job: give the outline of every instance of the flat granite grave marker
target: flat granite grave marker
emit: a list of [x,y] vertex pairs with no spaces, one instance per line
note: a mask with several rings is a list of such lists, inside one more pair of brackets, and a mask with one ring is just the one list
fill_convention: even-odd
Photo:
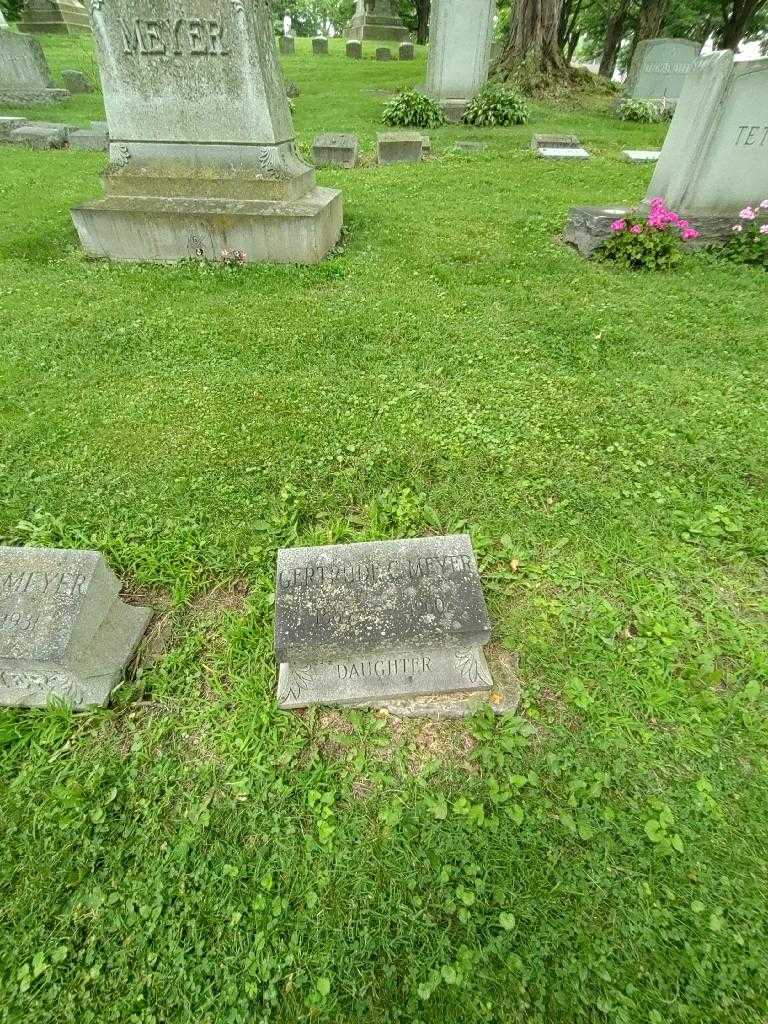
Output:
[[347,704],[457,692],[491,690],[492,680],[482,649],[490,639],[490,625],[472,545],[467,534],[446,537],[279,550],[277,564],[275,644],[279,667],[278,700],[282,708],[297,708],[315,704]]
[[652,163],[658,161],[661,151],[655,150],[623,150],[622,154],[626,161],[633,163]]
[[354,168],[357,162],[359,149],[359,140],[356,135],[347,133],[326,133],[318,135],[314,140],[313,147],[313,158],[316,165],[321,166],[325,165],[349,168]]
[[152,614],[149,608],[129,606],[119,599],[120,583],[99,552],[0,547],[0,707],[43,707],[53,698],[60,698],[76,709],[105,704],[135,652]]
[[0,28],[0,103],[17,106],[53,103],[68,98],[69,94],[66,89],[54,88],[50,70],[39,42],[31,37],[18,32]]
[[625,95],[633,99],[666,99],[673,103],[680,97],[687,74],[702,49],[700,44],[687,39],[656,38],[641,41],[635,51],[625,85]]
[[378,164],[385,165],[404,162],[409,163],[417,163],[421,161],[425,144],[423,135],[415,131],[397,131],[377,134]]
[[441,107],[447,119],[452,122],[460,121],[471,100],[483,86],[488,78],[493,30],[493,21],[496,8],[495,0],[433,0],[430,24],[430,42],[426,91]]
[[71,213],[87,255],[129,262],[175,262],[188,259],[222,262],[230,250],[244,251],[248,263],[317,263],[339,240],[343,217],[341,192],[316,186],[314,170],[299,155],[268,5],[240,0],[187,0],[183,7],[174,0],[102,0],[91,8],[110,137],[110,160],[104,179],[107,197],[78,206]]

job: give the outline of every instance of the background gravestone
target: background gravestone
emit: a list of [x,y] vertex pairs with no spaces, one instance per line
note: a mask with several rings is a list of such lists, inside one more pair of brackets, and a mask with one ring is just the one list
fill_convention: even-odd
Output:
[[362,41],[372,40],[401,42],[409,39],[409,32],[400,17],[396,15],[392,9],[391,0],[356,0],[356,11],[346,28],[347,39]]
[[493,20],[496,8],[494,0],[433,0],[430,27],[430,41],[426,90],[440,105],[449,121],[460,121],[470,101],[487,81],[493,32]]
[[278,40],[280,53],[284,55],[293,55],[295,52],[295,40],[293,36],[280,36]]
[[700,52],[701,44],[685,39],[674,39],[658,38],[641,41],[636,48],[625,86],[625,95],[633,99],[665,99],[674,102],[680,97],[687,74]]
[[77,709],[105,704],[135,652],[151,616],[151,609],[127,605],[119,599],[120,584],[99,552],[0,547],[0,706],[41,707],[58,697]]
[[25,33],[50,34],[71,34],[91,31],[87,10],[78,0],[26,0],[20,23],[20,30]]
[[647,194],[647,200],[655,196],[663,196],[668,206],[691,220],[696,228],[701,224],[706,237],[720,231],[728,233],[742,207],[768,197],[768,58],[736,63],[730,50],[697,59],[689,73]]
[[1,9],[0,11],[0,28],[7,28],[7,22],[3,13]]
[[341,192],[316,186],[314,170],[299,157],[270,17],[264,4],[232,0],[187,0],[182,9],[172,0],[100,0],[93,6],[93,22],[110,137],[110,163],[104,178],[107,197],[74,208],[73,218],[86,254],[119,260],[173,262],[189,258],[222,261],[224,251],[244,251],[248,262],[317,263],[339,239],[342,223]]
[[275,645],[279,666],[278,700],[282,708],[295,708],[317,703],[335,704],[470,691],[490,691],[492,682],[482,649],[490,638],[490,625],[471,542],[466,534],[422,539],[280,550],[277,565]]
[[18,106],[50,103],[65,99],[69,96],[67,90],[54,88],[49,68],[40,44],[30,37],[8,29],[0,29],[0,103]]

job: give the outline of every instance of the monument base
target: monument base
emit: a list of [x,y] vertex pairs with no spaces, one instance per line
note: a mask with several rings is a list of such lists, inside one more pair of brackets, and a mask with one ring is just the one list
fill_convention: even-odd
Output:
[[346,30],[347,40],[360,42],[369,41],[382,41],[405,42],[410,40],[410,32],[400,19],[393,15],[378,16],[370,14],[354,16],[348,24]]
[[[577,207],[571,208],[564,231],[564,240],[576,247],[583,257],[591,257],[600,246],[612,236],[611,224],[616,220],[630,215],[647,216],[647,211],[641,204],[637,207],[615,207],[611,208],[589,207]],[[681,213],[700,234],[700,238],[684,243],[686,249],[692,250],[701,248],[707,245],[720,243],[732,236],[732,227],[738,220],[738,212],[731,215],[702,215]]]
[[29,106],[54,104],[69,99],[70,93],[65,89],[58,88],[36,89],[11,89],[0,86],[0,104],[11,106]]
[[457,693],[489,693],[493,682],[481,645],[462,648],[448,646],[407,651],[401,650],[348,655],[345,661],[294,664],[282,663],[279,668],[277,703],[281,709],[296,709],[316,704],[339,705],[359,705],[364,701],[394,700]]
[[90,32],[91,30],[88,14],[83,5],[73,0],[53,0],[46,4],[27,5],[23,13],[19,28],[21,32],[28,34],[72,34]]
[[243,251],[246,263],[288,263],[311,264],[319,262],[338,241],[342,230],[343,208],[341,191],[316,186],[299,199],[288,202],[258,200],[186,199],[138,196],[111,196],[82,204],[72,209],[72,217],[87,256],[115,261],[173,263],[189,259],[223,262],[223,252]]
[[454,97],[453,99],[437,99],[437,102],[446,118],[448,122],[453,124],[460,123],[470,104],[471,100],[468,98],[459,99]]

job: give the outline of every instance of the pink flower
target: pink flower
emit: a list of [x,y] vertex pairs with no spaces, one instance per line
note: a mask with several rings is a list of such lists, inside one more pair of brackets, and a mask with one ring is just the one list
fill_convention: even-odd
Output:
[[760,234],[767,235],[768,235],[768,224],[764,224],[759,228]]
[[742,220],[754,220],[756,217],[756,211],[749,206],[740,211],[739,215]]
[[734,225],[732,229],[732,231],[738,233],[742,232],[743,229],[741,225]]
[[630,232],[634,235],[640,234],[643,230],[641,225],[635,224],[630,228]]
[[682,219],[678,221],[678,226],[681,230],[685,230],[689,228],[689,220]]
[[682,231],[682,235],[681,236],[684,241],[692,240],[700,237],[700,232],[692,228],[688,227]]
[[611,231],[617,232],[625,230],[627,226],[625,219],[619,219],[614,221],[611,225]]

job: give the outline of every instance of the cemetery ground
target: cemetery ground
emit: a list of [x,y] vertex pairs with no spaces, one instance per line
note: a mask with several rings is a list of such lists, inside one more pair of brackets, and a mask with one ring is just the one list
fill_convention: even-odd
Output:
[[[627,275],[581,259],[558,240],[570,205],[638,200],[652,170],[620,162],[622,148],[658,148],[664,128],[623,125],[610,114],[608,97],[535,106],[529,126],[485,131],[454,127],[432,131],[433,157],[420,165],[319,172],[319,182],[343,188],[347,229],[341,250],[318,267],[146,267],[89,263],[81,256],[68,209],[99,194],[104,154],[0,149],[1,542],[100,549],[127,582],[128,599],[158,610],[137,674],[117,691],[111,708],[76,716],[62,709],[0,713],[0,1023],[325,1022],[751,1022],[768,1015],[766,656],[766,510],[765,275],[695,255],[673,273]],[[402,722],[358,711],[277,712],[272,640],[275,554],[279,546],[410,536],[464,529],[473,533],[498,646],[520,652],[520,715],[452,723]],[[371,158],[384,90],[423,81],[426,65],[345,61],[340,40],[327,58],[313,58],[304,39],[284,69],[301,87],[294,116],[305,152],[318,131],[356,131]],[[535,159],[529,147],[532,132],[576,132],[595,157],[565,165]],[[43,40],[52,68],[79,67],[96,77],[88,39]],[[85,124],[103,114],[97,94],[23,115]],[[486,153],[453,153],[452,140],[485,139]]]

